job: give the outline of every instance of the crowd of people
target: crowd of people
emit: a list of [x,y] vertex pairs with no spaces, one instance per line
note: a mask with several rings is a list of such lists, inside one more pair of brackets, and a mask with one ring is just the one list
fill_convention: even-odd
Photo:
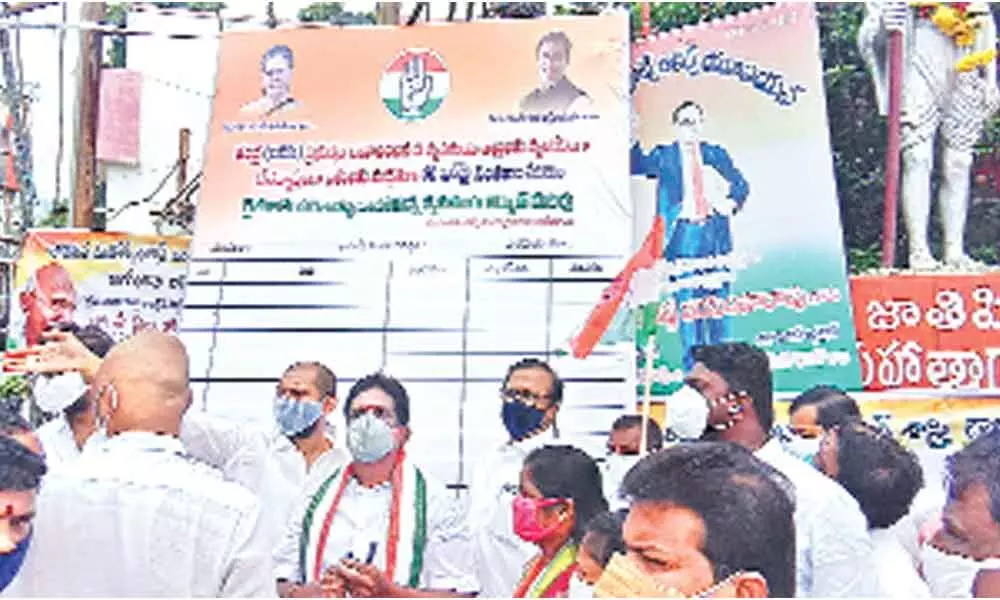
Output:
[[989,597],[1000,590],[1000,429],[986,432],[947,459],[943,487],[924,475],[920,460],[887,431],[864,422],[856,401],[836,388],[817,386],[794,399],[787,428],[776,425],[771,371],[766,353],[742,342],[696,347],[684,389],[671,398],[667,417],[680,441],[667,444],[655,420],[627,414],[611,424],[606,457],[597,458],[560,439],[558,421],[566,390],[557,372],[543,360],[525,359],[512,365],[503,379],[496,408],[510,439],[472,469],[468,491],[459,497],[422,469],[420,457],[409,453],[411,399],[403,383],[382,372],[362,377],[341,396],[334,371],[319,362],[294,363],[282,374],[274,399],[272,428],[228,420],[191,409],[187,352],[177,337],[147,330],[117,345],[95,328],[48,332],[43,345],[5,355],[4,371],[32,374],[37,404],[53,417],[36,430],[18,413],[0,410],[0,585],[7,596],[458,597]]

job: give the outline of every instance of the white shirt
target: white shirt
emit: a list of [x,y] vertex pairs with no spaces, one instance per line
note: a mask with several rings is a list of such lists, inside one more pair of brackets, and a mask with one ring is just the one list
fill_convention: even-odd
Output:
[[873,567],[873,547],[866,520],[857,503],[841,486],[812,467],[784,450],[778,440],[772,437],[755,455],[786,476],[795,488],[795,520],[797,554],[796,575],[796,596],[801,597],[866,597],[877,596],[877,577]]
[[[420,587],[429,590],[455,590],[472,594],[479,589],[472,550],[473,541],[462,506],[445,486],[424,472],[426,487],[426,518],[427,528]],[[352,478],[345,488],[329,530],[323,561],[327,565],[337,564],[349,551],[360,560],[366,559],[371,542],[378,544],[372,564],[385,572],[387,563],[386,550],[392,489],[389,483],[368,489]],[[311,471],[308,480],[288,522],[281,543],[274,554],[274,579],[300,582],[300,543],[303,531],[303,522],[314,495],[327,479],[335,474],[339,467],[328,463]]]
[[100,444],[88,445],[77,461],[49,473],[39,494],[32,546],[22,569],[6,596],[169,597],[275,597],[269,549],[260,524],[261,505],[253,494],[238,484],[225,481],[219,471],[186,455],[178,439],[139,431],[117,435]]
[[610,510],[617,510],[629,508],[629,504],[627,499],[620,497],[620,488],[626,474],[641,458],[637,455],[632,456],[626,455],[609,455],[599,464],[602,471],[602,480],[604,495],[609,504]]
[[682,164],[683,196],[679,218],[690,220],[695,220],[697,216],[697,201],[695,197],[694,174],[696,168],[701,168],[702,176],[702,191],[704,199],[708,202],[708,191],[705,187],[706,179],[705,169],[702,158],[700,143],[696,142],[690,144],[680,141],[679,146]]
[[[226,479],[239,483],[255,493],[267,509],[263,514],[270,537],[277,544],[306,479],[309,468],[302,453],[281,433],[242,422],[211,416],[202,412],[191,411],[185,415],[181,432],[181,440],[190,455],[221,470]],[[37,431],[50,468],[77,459],[81,454],[68,421],[62,415],[40,426]],[[351,460],[348,453],[334,442],[334,446],[315,460],[313,468],[329,463],[339,466]]]
[[907,553],[910,558],[914,568],[919,568],[921,561],[920,529],[933,518],[940,514],[945,504],[946,496],[943,485],[925,485],[916,495],[907,514],[895,524],[888,529],[896,535],[902,547]]
[[873,542],[875,563],[880,593],[880,597],[905,599],[910,598],[927,598],[931,596],[927,584],[923,581],[913,563],[909,554],[891,528],[870,530],[870,534]]
[[[263,515],[272,547],[278,543],[307,478],[309,469],[302,453],[280,432],[234,420],[210,416],[206,413],[192,411],[186,414],[181,431],[181,441],[191,455],[221,470],[227,479],[241,484],[256,494],[266,509]],[[350,460],[344,448],[334,446],[314,461],[313,468],[328,468],[325,463],[332,463],[334,469]]]
[[42,445],[45,456],[47,466],[51,469],[61,464],[77,459],[82,452],[77,445],[71,426],[65,416],[61,414],[37,428],[36,433]]
[[506,443],[472,471],[469,489],[469,508],[470,522],[475,538],[475,552],[482,597],[510,597],[520,580],[527,562],[540,551],[538,547],[522,540],[513,531],[513,499],[518,494],[521,472],[524,460],[531,451],[555,440],[550,429],[537,436],[514,444]]

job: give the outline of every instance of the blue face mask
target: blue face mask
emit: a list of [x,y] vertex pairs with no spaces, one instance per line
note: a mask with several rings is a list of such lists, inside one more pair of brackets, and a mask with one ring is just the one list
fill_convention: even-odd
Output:
[[504,425],[513,440],[518,441],[525,439],[540,428],[544,420],[545,412],[539,409],[515,400],[505,400],[501,414]]
[[12,552],[5,554],[0,554],[0,591],[3,591],[12,582],[19,571],[25,559],[31,539],[30,533],[26,538],[19,543]]
[[277,397],[274,401],[274,416],[280,430],[285,436],[292,437],[302,434],[315,424],[323,414],[323,407],[321,403],[310,400],[296,400],[284,397]]

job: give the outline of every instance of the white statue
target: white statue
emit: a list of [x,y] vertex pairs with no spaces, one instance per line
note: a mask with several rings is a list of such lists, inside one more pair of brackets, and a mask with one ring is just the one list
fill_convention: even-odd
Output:
[[1000,107],[996,78],[996,28],[987,3],[969,3],[964,7],[947,3],[868,2],[866,16],[858,34],[859,48],[873,76],[881,115],[888,112],[888,31],[903,31],[902,126],[902,171],[901,194],[903,213],[908,236],[910,269],[933,270],[940,266],[931,254],[927,240],[931,205],[931,176],[935,162],[935,139],[940,143],[941,164],[938,200],[942,223],[944,244],[943,261],[946,266],[963,269],[978,269],[983,267],[964,252],[964,237],[969,198],[969,181],[974,145],[982,133],[986,122]]

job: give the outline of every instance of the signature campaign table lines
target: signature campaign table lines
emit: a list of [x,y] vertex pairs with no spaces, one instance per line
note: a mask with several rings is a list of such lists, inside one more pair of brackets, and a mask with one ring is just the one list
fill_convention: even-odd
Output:
[[[527,356],[550,361],[566,382],[566,407],[560,419],[561,431],[596,451],[604,442],[573,422],[583,422],[590,411],[606,412],[608,425],[631,401],[628,352],[601,349],[582,362],[561,353],[625,258],[605,255],[496,255],[459,258],[417,256],[402,258],[220,258],[192,260],[181,330],[191,356],[192,383],[205,411],[269,423],[274,386],[284,369],[295,361],[318,360],[330,366],[338,376],[338,397],[345,398],[354,380],[380,369],[404,382],[411,399],[412,450],[443,480],[460,486],[468,480],[467,468],[504,438],[499,416],[499,389],[509,364]],[[270,348],[296,348],[295,355],[271,353]]]

